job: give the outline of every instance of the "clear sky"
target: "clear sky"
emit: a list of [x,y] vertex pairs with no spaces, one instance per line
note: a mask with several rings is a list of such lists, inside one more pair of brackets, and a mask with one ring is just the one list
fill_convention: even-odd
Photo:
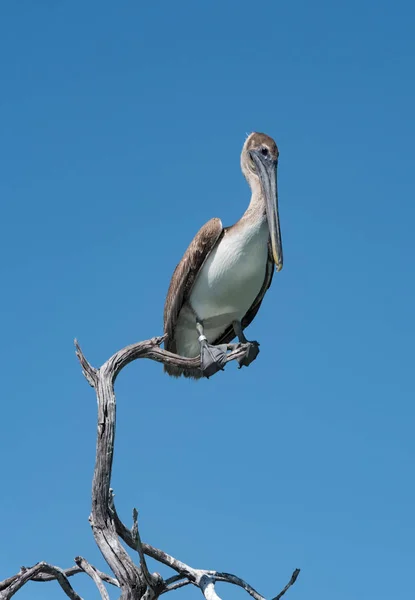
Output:
[[[410,0],[332,2],[328,0],[172,2],[67,2],[20,0],[0,3],[1,131],[0,139],[2,374],[0,555],[0,579],[42,559],[67,568],[79,553],[104,568],[88,524],[96,426],[96,398],[82,376],[72,347],[76,335],[88,359],[97,367],[122,346],[162,333],[163,301],[173,269],[198,228],[214,215],[231,225],[241,216],[249,200],[249,190],[240,172],[239,154],[247,132],[258,130],[275,137],[280,149],[279,182],[280,212],[285,261],[248,333],[262,344],[257,362],[238,372],[235,363],[209,381],[173,380],[164,375],[160,365],[140,360],[127,368],[117,382],[118,419],[113,483],[121,516],[129,523],[133,505],[140,509],[142,537],[194,566],[236,572],[269,598],[283,587],[296,566],[303,570],[289,598],[329,600],[409,598],[413,596],[415,483],[414,405],[415,35],[415,8]],[[54,584],[30,584],[20,598],[49,600],[61,594]],[[89,598],[97,597],[93,585],[80,576],[72,580],[78,591]],[[220,585],[223,600],[245,598],[245,592]],[[198,589],[175,591],[176,598],[200,598]]]

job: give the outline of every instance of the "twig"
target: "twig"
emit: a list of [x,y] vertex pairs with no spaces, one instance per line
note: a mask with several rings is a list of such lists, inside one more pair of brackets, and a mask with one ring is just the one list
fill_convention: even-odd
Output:
[[97,370],[89,364],[82,352],[78,343],[79,342],[75,338],[74,343],[76,350],[76,355],[80,362],[82,368],[82,372],[85,377],[91,386],[91,387],[95,387],[97,380]]
[[167,585],[163,591],[160,593],[165,593],[171,591],[173,591],[180,588],[190,584],[194,583],[186,579],[185,580],[179,581],[170,585]]
[[[156,596],[164,587],[164,581],[159,574],[151,574],[148,569],[143,549],[138,527],[138,512],[135,507],[133,510],[133,525],[131,533],[132,534],[132,538],[135,544],[135,548],[139,554],[141,567],[145,582],[154,593]],[[114,508],[114,504],[112,501],[113,506]]]
[[109,600],[109,596],[107,590],[103,584],[101,579],[96,570],[88,561],[82,557],[78,555],[75,559],[76,564],[87,574],[90,576],[96,585],[100,593],[102,600]]
[[183,579],[185,576],[181,574],[176,574],[178,575],[174,575],[165,580],[165,584],[168,585],[179,581]]
[[294,583],[295,583],[300,572],[300,569],[296,568],[294,571],[289,582],[288,583],[284,588],[277,596],[272,599],[274,600],[279,600]]
[[[186,577],[195,580],[195,570],[184,563],[165,552],[146,543],[142,542],[143,551],[146,555],[171,568],[179,573],[181,577]],[[135,542],[130,531],[122,522],[117,513],[112,496],[112,505],[113,517],[117,533],[131,549],[136,550]]]

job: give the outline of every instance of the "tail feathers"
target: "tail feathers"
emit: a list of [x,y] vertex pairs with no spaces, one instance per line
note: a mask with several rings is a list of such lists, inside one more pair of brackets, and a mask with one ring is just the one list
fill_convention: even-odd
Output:
[[[164,365],[164,372],[173,377],[177,378],[183,376],[183,377],[197,380],[203,377],[202,372],[200,368],[194,368],[186,369],[179,367],[171,365]],[[199,349],[198,345],[194,348],[186,348],[184,351],[178,352],[176,342],[176,340],[167,338],[164,344],[165,349],[175,354],[186,357],[196,357],[199,353]]]
[[194,379],[196,380],[202,378],[203,376],[202,372],[200,368],[184,369],[179,367],[168,365],[164,365],[164,371],[169,375],[177,378],[181,376],[188,378]]

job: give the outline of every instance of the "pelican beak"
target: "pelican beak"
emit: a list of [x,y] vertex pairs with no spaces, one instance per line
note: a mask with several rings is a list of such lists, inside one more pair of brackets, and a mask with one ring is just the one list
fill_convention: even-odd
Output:
[[273,160],[269,153],[265,156],[258,150],[250,150],[250,154],[256,168],[265,200],[268,225],[269,229],[272,253],[277,271],[281,270],[283,266],[283,254],[280,227],[278,208],[277,173],[277,161]]

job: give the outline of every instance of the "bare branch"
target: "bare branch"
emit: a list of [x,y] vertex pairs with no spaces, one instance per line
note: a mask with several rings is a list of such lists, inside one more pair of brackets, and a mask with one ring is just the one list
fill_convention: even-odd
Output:
[[76,342],[76,352],[81,364],[84,374],[91,385],[95,388],[98,405],[98,424],[96,456],[92,488],[92,511],[89,519],[96,542],[106,561],[115,575],[121,587],[121,600],[136,600],[141,598],[145,592],[146,587],[140,570],[136,566],[119,541],[110,507],[110,484],[112,471],[115,429],[115,397],[113,385],[114,375],[109,360],[100,370],[95,370],[87,361],[78,343]]
[[[200,356],[193,358],[186,358],[163,349],[159,347],[164,340],[166,336],[159,336],[134,344],[128,346],[117,352],[102,366],[100,370],[111,374],[114,382],[121,370],[131,362],[140,358],[146,358],[167,365],[190,369],[195,369],[200,368]],[[81,364],[84,375],[92,387],[95,387],[97,371],[88,362],[82,352],[77,340],[75,340],[76,354]],[[240,358],[246,355],[247,344],[238,344],[236,348],[233,344],[228,346],[232,349],[227,356],[227,363]]]
[[286,592],[296,581],[300,572],[300,569],[296,568],[294,571],[289,582],[288,583],[284,588],[277,596],[272,599],[274,600],[280,600],[280,599]]
[[193,583],[187,579],[183,579],[185,580],[178,581],[169,585],[167,585],[163,591],[160,593],[165,593],[171,591],[173,591],[180,588]]
[[67,596],[72,600],[83,600],[73,589],[63,570],[57,567],[48,564],[44,562],[41,562],[28,569],[22,567],[21,571],[14,580],[4,591],[0,592],[0,600],[8,600],[24,585],[35,577],[41,572],[53,575],[53,578],[56,579]]
[[[127,347],[114,354],[99,370],[92,367],[83,354],[78,343],[75,339],[76,353],[84,374],[90,385],[95,388],[98,402],[98,418],[96,455],[92,491],[92,510],[89,518],[96,542],[116,578],[111,577],[97,569],[82,557],[75,557],[76,566],[64,570],[42,561],[30,568],[22,567],[19,573],[0,582],[0,600],[8,600],[30,580],[40,582],[57,580],[66,595],[72,600],[82,600],[69,583],[67,578],[83,571],[93,579],[103,600],[110,600],[103,581],[121,588],[120,600],[157,600],[159,595],[191,584],[200,588],[206,600],[221,600],[215,589],[216,582],[229,583],[241,587],[256,600],[266,600],[263,596],[242,579],[233,574],[209,570],[195,569],[161,550],[142,542],[139,534],[136,509],[134,509],[132,531],[126,528],[118,516],[115,508],[113,491],[110,487],[113,459],[116,415],[116,404],[114,390],[114,382],[121,370],[132,361],[141,358],[147,358],[167,365],[192,369],[200,367],[200,357],[189,359],[171,353],[158,347],[165,340],[163,335]],[[145,554],[174,570],[178,573],[164,581],[159,573],[150,573],[147,566]],[[228,345],[227,362],[243,357],[246,351],[246,344]],[[119,538],[139,554],[141,568],[136,566],[121,544]],[[287,586],[272,600],[279,600],[296,581],[301,570],[295,569]]]
[[217,581],[233,584],[241,587],[256,600],[265,600],[265,598],[251,586],[242,579],[232,574],[228,573],[213,571],[206,572]]
[[[114,446],[115,424],[115,405],[114,382],[121,370],[132,361],[141,358],[148,358],[168,365],[186,368],[200,368],[200,356],[192,359],[182,357],[161,349],[160,344],[164,341],[164,337],[157,337],[125,347],[114,355],[97,371],[88,363],[76,341],[76,351],[84,373],[90,384],[95,387],[98,403],[98,431],[96,460],[94,474],[92,512],[90,519],[96,541],[104,556],[120,583],[122,590],[121,600],[130,600],[143,597],[143,600],[152,600],[160,594],[192,583],[200,588],[207,600],[220,600],[215,589],[215,582],[225,582],[240,586],[256,600],[265,600],[263,596],[238,576],[227,573],[195,569],[160,550],[141,542],[138,530],[137,511],[133,513],[133,529],[131,533],[120,520],[115,509],[114,496],[110,486]],[[172,578],[168,584],[158,575],[151,575],[147,568],[144,553],[177,571],[182,581],[178,577]],[[117,534],[134,550],[139,551],[141,570],[137,569],[119,542]],[[228,362],[244,355],[247,348],[242,344],[233,348],[226,358]],[[296,579],[300,571],[296,570],[287,586],[274,600],[279,600]]]
[[103,584],[101,579],[94,567],[87,561],[83,557],[79,556],[75,558],[75,561],[80,568],[87,574],[92,578],[98,589],[100,593],[102,600],[109,600],[109,596],[107,590]]
[[[39,582],[46,582],[56,580],[56,575],[50,574],[44,572],[40,572],[40,573],[32,577],[30,581]],[[104,573],[100,571],[94,567],[95,571],[102,580],[114,586],[120,587],[117,580]],[[63,569],[62,571],[66,577],[70,577],[80,573],[84,573],[84,570],[78,566],[73,566],[67,569]],[[0,583],[0,591],[6,588],[18,578],[20,574],[17,574],[1,582]],[[27,571],[27,568],[22,569]]]
[[[190,567],[181,561],[161,550],[143,542],[142,543],[142,547],[145,554],[163,564],[170,567],[181,575],[181,577],[189,577],[195,579],[195,570]],[[136,550],[136,546],[130,531],[122,522],[119,517],[115,508],[115,505],[112,497],[112,513],[117,533],[131,549]]]
[[78,358],[81,365],[83,374],[91,386],[91,387],[95,387],[97,380],[97,370],[93,367],[92,367],[83,354],[76,338],[74,342],[76,350],[76,355]]
[[174,575],[165,580],[165,584],[168,585],[179,581],[183,579],[185,576],[181,574],[176,574],[178,575]]
[[[95,567],[91,565],[95,571],[102,581],[103,581],[117,587],[121,587],[120,586],[118,582],[115,578],[111,577],[108,575],[99,570]],[[76,567],[80,570],[77,572],[83,572],[84,570],[79,567]]]
[[[57,578],[55,574],[50,574],[45,572],[41,572],[33,576],[29,579],[34,582],[46,582],[56,580]],[[114,586],[119,587],[117,580],[110,576],[93,567],[99,578],[108,583]],[[85,570],[78,566],[74,566],[67,569],[60,570],[66,577],[70,577],[83,572]],[[21,574],[21,572],[1,582],[0,583],[0,592],[6,588],[18,579]],[[25,572],[29,570],[28,568],[22,568],[22,572]]]
[[158,590],[164,589],[164,582],[159,574],[151,574],[148,569],[146,562],[141,540],[139,533],[138,524],[138,512],[135,507],[133,510],[133,525],[131,533],[134,542],[138,553],[140,558],[140,562],[144,579],[146,583],[153,591],[157,595]]
[[[16,574],[0,582],[0,592],[5,589],[15,581],[19,576],[19,574]],[[0,597],[1,599],[1,595]]]
[[207,575],[203,575],[200,580],[199,586],[206,599],[207,600],[222,600],[217,594],[215,590],[215,579]]
[[[193,568],[163,551],[143,542],[142,543],[143,552],[148,556],[170,567],[178,572],[178,574],[165,581],[165,588],[161,593],[174,590],[190,583],[199,587],[198,582],[203,575],[211,577],[216,581],[236,585],[242,588],[256,600],[266,600],[261,594],[241,578],[230,573],[207,570],[199,570]],[[129,529],[121,521],[117,513],[112,496],[112,506],[113,516],[117,532],[127,545],[134,550],[136,549],[135,543]],[[295,582],[301,570],[296,569],[289,583],[279,595],[272,600],[279,600],[282,596]],[[177,585],[174,584],[181,578],[186,578],[187,582],[181,582]]]

